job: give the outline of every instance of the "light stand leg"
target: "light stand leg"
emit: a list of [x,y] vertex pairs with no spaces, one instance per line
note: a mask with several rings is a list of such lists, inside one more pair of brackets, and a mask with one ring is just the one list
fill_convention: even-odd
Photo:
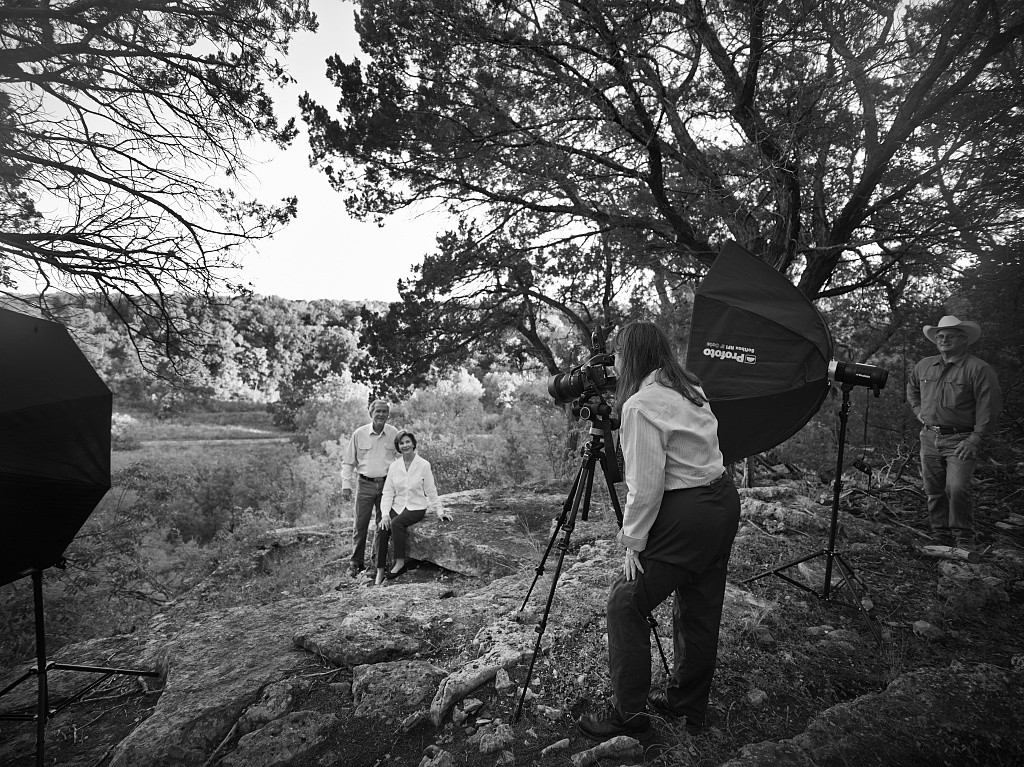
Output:
[[[45,631],[45,622],[42,583],[42,569],[36,568],[31,570],[34,607],[34,619],[36,650],[36,666],[30,669],[18,679],[0,691],[1,698],[34,675],[38,683],[36,710],[35,716],[25,713],[0,714],[0,721],[29,721],[34,719],[36,726],[36,767],[43,767],[45,755],[45,732],[49,719],[114,674],[154,677],[159,677],[159,671],[152,671],[47,662]],[[48,673],[50,669],[102,674],[100,678],[75,693],[54,710],[50,708],[48,685]]]
[[[746,579],[739,583],[746,584],[771,575],[777,576],[789,583],[816,595],[821,599],[857,608],[865,619],[872,634],[878,644],[882,643],[881,631],[863,605],[863,598],[867,590],[851,568],[836,551],[836,544],[840,498],[843,486],[842,475],[846,430],[850,406],[850,391],[854,385],[845,382],[841,387],[843,394],[842,404],[839,414],[840,424],[836,468],[832,502],[828,543],[826,548]],[[820,556],[825,557],[825,574],[821,593],[785,575],[784,571]],[[832,594],[832,580],[833,562],[837,565],[845,584],[853,596],[853,603],[848,603],[835,600]]]
[[43,767],[44,761],[44,746],[45,732],[49,714],[46,649],[45,642],[45,631],[43,609],[42,576],[41,570],[33,570],[32,577],[35,619],[35,634],[37,662],[38,691],[36,721],[36,767]]

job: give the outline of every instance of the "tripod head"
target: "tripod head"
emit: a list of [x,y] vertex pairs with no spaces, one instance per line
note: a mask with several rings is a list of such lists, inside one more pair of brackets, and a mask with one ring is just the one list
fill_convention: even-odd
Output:
[[604,399],[601,392],[597,390],[572,402],[572,413],[579,419],[589,421],[592,425],[591,434],[597,429],[603,432],[609,432],[619,428],[620,424],[618,419],[612,417],[613,409]]
[[[611,485],[622,481],[621,465],[613,449],[611,456],[605,449],[605,445],[610,439],[612,432],[620,427],[620,421],[612,416],[613,410],[599,391],[572,402],[572,412],[576,417],[590,422],[590,438],[580,450],[586,464],[599,463],[609,487],[619,524],[621,528],[621,514]],[[589,508],[589,495],[583,508],[582,519],[587,521]]]

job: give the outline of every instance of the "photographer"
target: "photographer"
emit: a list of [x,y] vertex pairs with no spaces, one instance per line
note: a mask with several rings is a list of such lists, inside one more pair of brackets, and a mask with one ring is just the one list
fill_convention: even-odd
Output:
[[[615,698],[613,707],[604,715],[583,715],[578,722],[581,733],[599,742],[620,735],[641,736],[651,728],[647,704],[663,716],[684,717],[687,730],[694,735],[703,727],[715,667],[728,561],[739,518],[739,498],[730,476],[725,471],[717,437],[718,424],[698,380],[676,360],[665,332],[651,322],[636,322],[621,329],[616,342],[617,398],[621,416],[620,436],[628,493],[619,540],[625,548],[622,574],[611,587],[607,607],[610,680]],[[673,621],[674,677],[666,691],[651,691],[650,613],[674,591],[675,597]]]

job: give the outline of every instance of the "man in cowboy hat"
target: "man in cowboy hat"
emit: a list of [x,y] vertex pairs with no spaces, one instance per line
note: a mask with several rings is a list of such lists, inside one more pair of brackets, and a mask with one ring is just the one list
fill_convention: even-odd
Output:
[[981,326],[947,314],[935,326],[925,325],[922,333],[935,344],[940,354],[924,358],[914,368],[907,383],[907,396],[914,413],[924,426],[920,434],[922,475],[931,530],[938,543],[971,549],[976,546],[971,484],[979,448],[992,431],[1002,406],[1002,397],[995,371],[989,364],[969,353],[967,348],[981,337]]

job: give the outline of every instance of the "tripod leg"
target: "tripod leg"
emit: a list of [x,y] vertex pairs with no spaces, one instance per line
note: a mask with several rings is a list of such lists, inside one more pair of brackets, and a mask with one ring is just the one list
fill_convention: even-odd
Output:
[[536,628],[537,637],[524,682],[523,689],[514,714],[511,720],[513,724],[518,722],[522,712],[536,660],[541,650],[541,645],[554,596],[558,578],[560,574],[565,554],[564,548],[560,553],[543,615]]
[[672,677],[664,650],[657,631],[659,625],[652,612],[647,614],[647,621],[649,625],[656,644],[665,674],[667,680],[670,682]]
[[[585,496],[589,504],[589,493],[583,489],[591,486],[597,455],[596,451],[590,451],[580,469],[571,498],[571,508],[568,518],[561,526],[562,538],[557,545],[559,554],[542,617],[536,628],[537,637],[520,698],[512,719],[513,724],[519,721],[525,701],[526,693],[530,682],[537,657],[541,649],[542,638],[546,627],[560,574],[582,500]],[[534,585],[540,572],[538,568],[538,574],[534,580]]]
[[577,506],[579,502],[578,498],[586,466],[585,462],[580,466],[572,486],[563,505],[561,513],[554,527],[546,549],[535,569],[535,576],[527,592],[520,608],[520,612],[524,610],[540,577],[544,572],[544,566],[569,513],[571,508]]
[[613,483],[610,477],[610,474],[606,464],[607,461],[612,460],[606,454],[601,460],[602,473],[605,479],[606,485],[614,512],[616,517],[617,525],[621,530],[623,522],[623,512]]

